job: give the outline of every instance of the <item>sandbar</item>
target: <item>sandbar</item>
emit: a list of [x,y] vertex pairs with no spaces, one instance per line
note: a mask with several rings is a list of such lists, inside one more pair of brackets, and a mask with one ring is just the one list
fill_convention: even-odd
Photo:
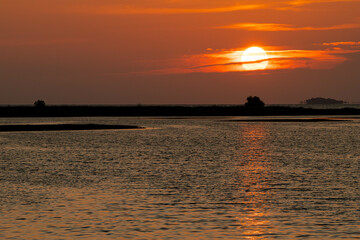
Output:
[[41,124],[37,125],[0,125],[0,132],[14,132],[35,131],[56,131],[77,130],[96,130],[117,129],[143,129],[143,127],[128,125],[115,125],[95,124]]
[[351,121],[347,119],[323,118],[304,118],[288,119],[284,118],[286,119],[242,119],[230,120],[226,120],[224,121],[231,122],[321,122],[336,121],[334,122],[343,121]]

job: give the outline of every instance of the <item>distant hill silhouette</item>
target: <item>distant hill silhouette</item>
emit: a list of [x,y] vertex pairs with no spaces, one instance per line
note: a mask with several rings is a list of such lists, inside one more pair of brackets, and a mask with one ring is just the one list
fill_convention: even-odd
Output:
[[345,101],[332,99],[330,98],[326,98],[316,97],[318,98],[313,98],[305,100],[304,103],[307,104],[342,104],[346,103]]

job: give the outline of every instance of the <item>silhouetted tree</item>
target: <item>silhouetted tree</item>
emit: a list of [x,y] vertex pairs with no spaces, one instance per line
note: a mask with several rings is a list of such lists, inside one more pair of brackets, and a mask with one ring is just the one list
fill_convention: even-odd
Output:
[[38,100],[34,102],[34,106],[37,107],[45,107],[46,105],[45,101],[43,100]]
[[259,108],[260,107],[264,107],[265,105],[265,103],[257,96],[250,96],[247,98],[247,102],[245,104],[246,107],[255,107]]

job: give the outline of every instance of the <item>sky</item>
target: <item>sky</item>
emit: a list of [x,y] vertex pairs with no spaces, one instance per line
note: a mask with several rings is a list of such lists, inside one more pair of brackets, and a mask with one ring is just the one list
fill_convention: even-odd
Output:
[[[243,104],[248,96],[259,96],[266,104],[295,104],[312,97],[324,97],[360,103],[360,0],[277,0],[273,1],[257,0],[150,0],[0,0],[0,105],[31,104],[38,99],[44,99],[48,105],[79,104]],[[241,59],[246,49],[253,46],[263,48],[267,55],[266,69],[246,69]]]

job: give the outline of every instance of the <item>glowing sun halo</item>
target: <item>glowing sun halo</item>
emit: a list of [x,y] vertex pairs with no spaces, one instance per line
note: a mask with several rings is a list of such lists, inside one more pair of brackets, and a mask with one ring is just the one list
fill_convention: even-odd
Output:
[[[268,60],[267,62],[268,57],[266,53],[262,48],[258,47],[250,47],[244,51],[241,57],[241,62],[243,62],[242,67],[246,70],[261,70],[266,68],[268,64]],[[250,63],[253,62],[255,63]]]

